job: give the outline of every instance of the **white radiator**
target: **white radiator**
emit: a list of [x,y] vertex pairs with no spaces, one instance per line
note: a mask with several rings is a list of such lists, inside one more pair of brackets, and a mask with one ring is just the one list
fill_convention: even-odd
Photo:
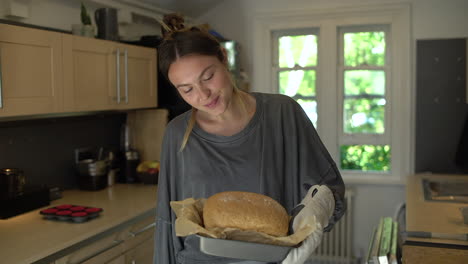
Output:
[[354,259],[352,255],[353,250],[352,247],[352,218],[353,220],[352,211],[352,198],[353,194],[352,190],[346,190],[345,197],[345,201],[347,205],[347,211],[343,216],[334,226],[332,231],[324,233],[322,242],[315,251],[307,263],[320,264],[349,264],[354,263]]

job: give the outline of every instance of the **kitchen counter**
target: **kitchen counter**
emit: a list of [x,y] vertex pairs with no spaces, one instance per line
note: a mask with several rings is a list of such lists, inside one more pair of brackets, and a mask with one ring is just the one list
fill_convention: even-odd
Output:
[[[406,192],[406,230],[409,232],[424,232],[457,235],[468,234],[468,225],[464,224],[462,215],[459,208],[468,206],[468,203],[458,203],[435,201],[425,201],[422,179],[437,180],[455,180],[468,181],[468,175],[453,175],[431,174],[416,174],[409,177]],[[407,240],[412,241],[433,243],[459,245],[463,246],[468,245],[468,241],[454,239],[413,237],[409,235]]]
[[[53,255],[70,248],[77,244],[109,231],[117,226],[156,214],[155,213],[157,192],[157,185],[129,184],[119,184],[99,191],[68,190],[63,192],[63,198],[52,201],[50,206],[42,208],[4,220],[0,220],[0,254],[2,263],[29,264]],[[103,208],[103,212],[96,218],[83,223],[76,223],[46,220],[39,214],[39,210],[63,204],[71,204],[98,207]]]

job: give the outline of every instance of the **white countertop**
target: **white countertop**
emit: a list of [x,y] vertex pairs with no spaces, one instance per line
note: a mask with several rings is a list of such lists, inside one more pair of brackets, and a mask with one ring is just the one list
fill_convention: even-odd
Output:
[[[462,215],[459,208],[468,206],[468,203],[457,203],[434,201],[425,201],[422,181],[423,179],[444,180],[464,180],[468,181],[468,175],[425,174],[416,174],[409,177],[406,192],[406,227],[407,231],[415,231],[446,234],[468,234],[468,225],[464,224]],[[442,243],[464,245],[468,245],[468,241],[447,239],[427,238],[421,238],[409,237],[407,240],[436,243]]]
[[[118,184],[99,191],[90,191],[72,190],[64,191],[63,198],[52,201],[50,206],[45,207],[4,220],[0,220],[0,254],[2,263],[27,264],[37,261],[82,241],[148,212],[156,210],[157,185],[129,184]],[[40,210],[62,204],[71,204],[103,208],[103,212],[96,218],[83,223],[76,223],[46,220],[39,214]]]

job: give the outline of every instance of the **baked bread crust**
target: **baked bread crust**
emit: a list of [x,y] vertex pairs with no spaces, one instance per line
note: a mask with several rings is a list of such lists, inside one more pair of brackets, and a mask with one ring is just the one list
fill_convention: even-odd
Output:
[[203,211],[203,217],[205,228],[235,228],[243,230],[260,232],[275,236],[286,236],[288,232],[289,216],[283,206],[273,199],[267,196],[260,194],[248,192],[234,191],[227,191],[218,193],[208,198],[205,203]]

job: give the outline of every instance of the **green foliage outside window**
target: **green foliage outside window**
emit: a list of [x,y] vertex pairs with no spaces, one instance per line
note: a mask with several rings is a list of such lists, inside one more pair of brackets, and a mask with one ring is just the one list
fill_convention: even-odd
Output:
[[[345,133],[356,134],[370,133],[375,134],[382,134],[385,130],[385,108],[386,104],[385,91],[385,70],[378,68],[385,66],[385,32],[375,31],[377,32],[356,32],[344,34],[344,79],[343,128]],[[292,97],[301,105],[315,126],[317,125],[316,69],[303,69],[289,70],[295,67],[317,67],[317,35],[292,35],[290,36],[283,36],[278,39],[278,64],[281,69],[278,74],[279,86],[279,92]],[[391,149],[389,145],[341,145],[340,150],[340,161],[341,169],[348,170],[373,171],[386,172],[391,170]],[[375,67],[371,69],[361,69],[368,66]]]
[[344,36],[344,65],[353,67],[358,66],[366,65],[381,66],[385,65],[385,32],[357,32],[355,33],[345,33]]
[[385,127],[385,107],[386,103],[385,96],[385,72],[380,70],[349,70],[344,72],[344,117],[343,121],[345,133],[373,133],[380,134],[384,133]]
[[341,168],[347,170],[371,171],[386,172],[390,171],[391,150],[390,146],[386,145],[342,145],[340,148],[340,154]]

